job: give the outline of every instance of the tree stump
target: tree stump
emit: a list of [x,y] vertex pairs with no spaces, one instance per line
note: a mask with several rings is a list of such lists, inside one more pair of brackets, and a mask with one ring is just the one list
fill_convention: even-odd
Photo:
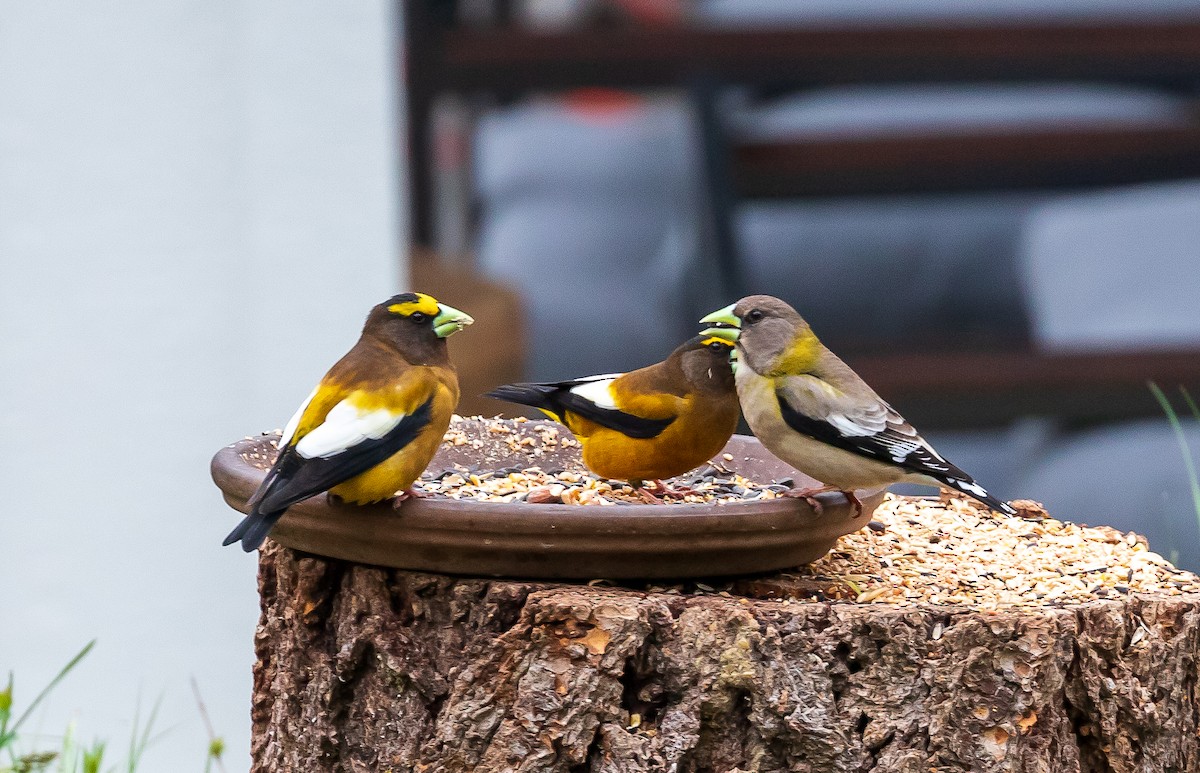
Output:
[[[1046,580],[1029,581],[1030,603],[986,607],[973,603],[882,603],[837,566],[861,546],[888,593],[906,582],[884,531],[903,527],[903,514],[892,513],[893,521],[842,539],[854,544],[810,570],[730,581],[715,588],[704,585],[623,587],[452,577],[358,565],[301,554],[269,543],[259,559],[262,617],[256,640],[252,751],[255,771],[336,771],[673,773],[930,771],[1133,772],[1200,770],[1197,656],[1200,632],[1195,577],[1152,563],[1093,568],[1070,563],[1046,570],[1084,589],[1084,600],[1065,598]],[[1115,533],[1095,539],[1123,562],[1145,547]],[[957,582],[982,594],[1014,584],[985,572]],[[1012,519],[1030,543],[1051,538],[1051,529]],[[1163,592],[1141,592],[1137,578],[1148,566]],[[902,570],[920,578],[920,564]]]

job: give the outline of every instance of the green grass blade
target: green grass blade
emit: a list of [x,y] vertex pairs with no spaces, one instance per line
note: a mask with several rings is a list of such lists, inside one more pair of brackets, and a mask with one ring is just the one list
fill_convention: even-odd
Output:
[[190,676],[190,682],[199,713],[204,724],[209,740],[209,744],[207,752],[204,773],[211,773],[214,768],[221,773],[225,773],[225,769],[221,758],[225,748],[224,740],[216,734],[202,697],[198,683],[194,675]]
[[58,773],[77,773],[79,754],[75,738],[76,728],[76,723],[73,719],[68,725],[63,737],[61,750],[58,758],[59,762]]
[[62,681],[73,668],[89,653],[96,643],[94,638],[59,671],[57,675],[42,689],[32,702],[16,720],[0,737],[0,748],[3,748],[15,738],[18,729],[57,684]]
[[162,696],[160,695],[147,718],[144,726],[140,726],[140,705],[135,713],[127,766],[127,773],[135,773],[147,748],[163,734],[151,736],[162,701]]
[[[1196,516],[1200,523],[1200,481],[1197,474],[1197,469],[1180,420],[1177,413],[1164,393],[1154,382],[1147,382],[1150,390],[1166,415],[1175,435],[1185,462]],[[1200,421],[1200,410],[1196,409],[1196,404],[1184,390],[1185,397],[1196,416]]]
[[6,688],[0,692],[0,750],[4,749],[10,740],[9,736],[8,727],[11,716],[11,712],[13,688],[13,675],[10,670]]
[[1184,386],[1180,386],[1179,389],[1193,416],[1200,423],[1200,408],[1189,392]]
[[82,757],[82,773],[101,773],[105,744],[100,741],[95,741],[90,749],[84,749]]
[[[1198,521],[1200,519],[1200,486],[1197,482],[1198,477],[1196,467],[1189,452],[1187,457],[1188,461],[1193,501],[1197,514]],[[1200,408],[1187,389],[1181,385],[1179,389],[1192,414],[1193,418],[1200,424]],[[1185,442],[1181,437],[1180,442]],[[1182,435],[1182,429],[1178,433]]]

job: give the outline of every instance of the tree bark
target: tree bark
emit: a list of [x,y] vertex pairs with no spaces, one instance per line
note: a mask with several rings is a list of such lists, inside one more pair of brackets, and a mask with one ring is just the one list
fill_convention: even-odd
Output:
[[296,553],[271,544],[260,557],[262,616],[256,640],[252,751],[255,771],[350,771],[630,773],[946,771],[1134,772],[1200,770],[1200,715],[1197,708],[1198,597],[1129,596],[1072,607],[1024,607],[988,613],[956,608],[908,608],[812,600],[813,589],[786,575],[737,582],[730,595],[459,578],[356,565]]

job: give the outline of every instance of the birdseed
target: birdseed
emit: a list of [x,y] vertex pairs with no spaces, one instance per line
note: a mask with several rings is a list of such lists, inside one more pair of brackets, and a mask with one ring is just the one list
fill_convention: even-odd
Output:
[[[831,552],[813,563],[773,578],[771,585],[788,602],[817,600],[909,606],[930,604],[988,610],[1017,606],[1056,606],[1117,598],[1130,593],[1176,596],[1200,592],[1200,577],[1174,567],[1166,558],[1150,550],[1145,538],[1132,532],[1123,533],[1109,526],[1094,527],[1062,521],[1049,516],[1040,504],[1028,500],[1014,501],[1014,507],[1042,510],[1040,521],[996,514],[965,498],[945,492],[941,497],[910,497],[891,495],[875,510],[869,527],[842,537]],[[742,594],[753,589],[753,581],[724,586]]]
[[[994,610],[1018,606],[1063,606],[1141,594],[1175,596],[1200,593],[1200,576],[1178,569],[1149,547],[1144,537],[1105,526],[1093,527],[1054,519],[1039,502],[1018,499],[1012,503],[1021,516],[999,515],[956,493],[944,491],[940,497],[908,497],[889,494],[861,530],[840,538],[830,553],[808,565],[762,578],[744,578],[722,583],[651,584],[647,590],[672,594],[686,593],[774,599],[784,604],[829,602]],[[427,495],[465,501],[551,503],[618,506],[645,502],[628,483],[599,478],[582,467],[575,453],[564,466],[560,449],[579,447],[566,428],[539,422],[524,428],[525,419],[503,422],[455,416],[444,438],[443,449],[469,450],[472,464],[428,469],[415,487]],[[667,503],[725,503],[779,497],[793,481],[751,481],[726,469],[719,458],[707,466],[666,482],[695,493],[663,497]],[[242,454],[247,463],[265,470],[275,461],[274,450],[255,450]]]
[[[561,449],[579,449],[579,443],[567,429],[551,423],[520,418],[503,420],[454,415],[443,439],[443,451],[468,451],[472,463],[440,467],[435,460],[412,487],[420,494],[463,501],[598,506],[647,504],[648,499],[626,481],[610,480],[596,475],[584,467],[577,451],[570,454],[565,462]],[[664,482],[672,491],[654,493],[662,502],[674,504],[725,504],[776,499],[793,485],[791,480],[753,481],[728,469],[723,463],[734,460],[731,454],[724,454],[704,466]],[[244,461],[260,469],[267,469],[275,462],[276,452],[252,451],[241,454]],[[279,429],[273,433],[272,443],[278,442]]]
[[[476,417],[463,418],[455,415],[443,441],[448,448],[470,447],[481,455],[476,464],[426,470],[415,487],[422,493],[464,501],[607,506],[648,503],[646,497],[625,481],[605,479],[590,472],[577,460],[561,469],[545,465],[544,458],[560,448],[578,448],[579,444],[568,430],[555,425],[521,419],[498,421]],[[725,504],[778,498],[788,488],[773,481],[759,482],[748,479],[727,469],[722,462],[734,460],[731,455],[725,454],[709,464],[665,482],[674,492],[654,492],[662,501],[677,504]],[[490,468],[500,459],[496,447],[505,453],[502,461],[509,464],[498,470]],[[523,425],[532,425],[534,432],[525,435]],[[512,464],[514,455],[520,463]]]

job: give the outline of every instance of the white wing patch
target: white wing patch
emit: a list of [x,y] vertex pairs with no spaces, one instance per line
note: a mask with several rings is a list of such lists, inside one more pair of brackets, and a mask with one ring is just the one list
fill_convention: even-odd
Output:
[[285,448],[289,443],[297,430],[299,423],[306,409],[319,390],[319,386],[317,386],[302,403],[299,408],[290,419],[283,431],[277,447],[281,449]]
[[865,404],[855,403],[827,382],[810,375],[787,377],[783,389],[784,397],[792,409],[811,420],[824,421],[861,453],[878,458],[885,454],[896,464],[918,465],[933,473],[948,473],[952,468],[917,432],[904,418],[886,403],[877,399]]
[[[928,451],[932,451],[916,440],[902,440],[880,434],[877,440],[881,445],[886,447],[891,456],[893,461],[897,463],[902,463],[913,453],[924,448]],[[929,467],[940,468],[936,464],[929,462]]]
[[877,426],[873,423],[869,425],[865,422],[856,421],[847,415],[839,413],[831,413],[826,420],[837,429],[844,436],[856,437],[863,436],[870,436],[876,434],[885,428],[884,426]]
[[618,410],[610,387],[614,380],[625,374],[617,373],[594,376],[579,380],[585,382],[573,387],[568,391],[602,408]]
[[977,497],[988,497],[989,495],[985,489],[972,481],[955,478],[953,481],[967,493],[973,494]]
[[295,449],[298,454],[306,458],[330,458],[367,440],[378,440],[397,426],[406,414],[393,412],[385,408],[365,411],[355,406],[347,399],[340,402],[331,409],[322,423],[307,434],[297,443]]

